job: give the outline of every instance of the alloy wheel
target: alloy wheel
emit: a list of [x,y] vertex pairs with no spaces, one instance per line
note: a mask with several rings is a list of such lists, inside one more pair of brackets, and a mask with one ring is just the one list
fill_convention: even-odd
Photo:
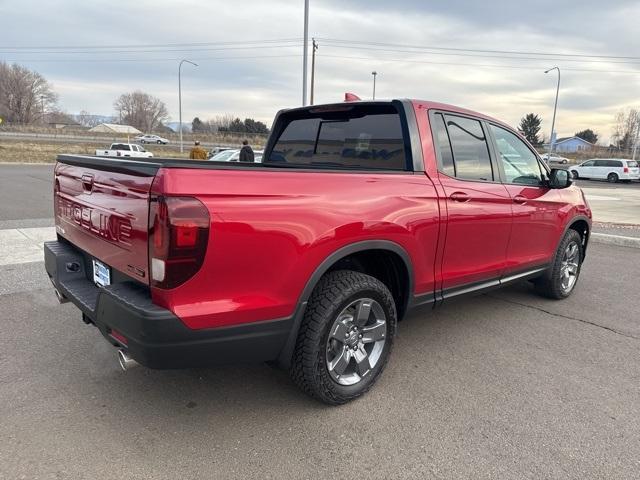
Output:
[[560,280],[561,286],[564,292],[570,292],[576,284],[579,267],[579,250],[578,245],[575,241],[571,241],[566,247],[562,258],[560,272]]
[[330,329],[326,347],[326,366],[332,379],[343,386],[355,385],[368,375],[382,359],[382,354],[385,346],[387,334],[387,319],[383,308],[378,302],[370,298],[361,298],[350,303],[337,317]]

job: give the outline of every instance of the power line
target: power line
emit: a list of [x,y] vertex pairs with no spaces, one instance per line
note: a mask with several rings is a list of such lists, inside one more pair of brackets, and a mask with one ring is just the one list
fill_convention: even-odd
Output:
[[211,42],[189,43],[178,43],[156,44],[129,44],[107,45],[91,45],[59,46],[0,46],[0,50],[54,50],[77,49],[102,49],[125,48],[160,48],[183,47],[213,46],[220,45],[241,45],[252,44],[275,43],[281,43],[300,42],[303,38],[285,38],[283,39],[249,40],[243,41]]
[[608,64],[629,64],[640,65],[640,61],[599,60],[583,60],[575,58],[546,58],[518,56],[496,55],[487,55],[471,53],[428,52],[424,52],[412,50],[392,49],[373,47],[346,45],[335,43],[329,43],[328,47],[352,49],[357,50],[365,50],[396,53],[408,53],[426,55],[457,56],[483,58],[505,59],[516,60],[535,61],[546,60],[556,62],[570,62],[585,63]]
[[[152,59],[146,58],[109,59],[52,59],[48,58],[44,59],[32,59],[26,60],[30,63],[101,63],[124,62],[134,62],[138,63],[145,62],[149,63],[160,62],[173,62],[180,61],[180,57],[176,58],[156,58]],[[285,54],[281,55],[270,55],[248,56],[244,56],[208,57],[190,57],[194,60],[201,61],[234,60],[253,59],[294,57],[298,58],[302,56],[301,54]],[[15,60],[8,60],[12,64]]]
[[299,44],[277,44],[273,45],[262,45],[242,46],[232,47],[202,48],[168,49],[160,50],[119,50],[97,51],[55,51],[22,51],[18,52],[14,51],[4,51],[0,48],[0,54],[12,54],[16,55],[39,54],[48,54],[46,55],[57,54],[63,55],[78,54],[103,55],[106,54],[147,53],[187,52],[225,51],[236,50],[272,49],[277,48],[299,48]]
[[[338,58],[345,59],[366,60],[370,62],[372,60],[386,62],[417,63],[424,64],[476,67],[499,68],[533,70],[543,70],[548,67],[542,66],[535,66],[484,64],[468,63],[456,62],[438,62],[422,60],[397,59],[391,58],[377,57],[373,59],[370,57],[358,57],[350,56],[330,55],[322,54],[321,56],[325,58]],[[617,73],[638,74],[638,71],[624,70],[617,71],[613,70],[583,69],[563,68],[563,70],[582,72],[605,73]]]
[[604,58],[631,60],[640,60],[640,57],[628,56],[619,56],[595,54],[565,53],[534,52],[530,51],[495,50],[485,49],[476,49],[449,47],[441,47],[421,45],[395,44],[396,43],[375,42],[359,41],[355,40],[326,38],[316,37],[317,40],[325,42],[333,42],[351,44],[406,48],[434,50],[439,50],[484,53],[510,54],[513,55],[537,55],[542,56],[565,57]]

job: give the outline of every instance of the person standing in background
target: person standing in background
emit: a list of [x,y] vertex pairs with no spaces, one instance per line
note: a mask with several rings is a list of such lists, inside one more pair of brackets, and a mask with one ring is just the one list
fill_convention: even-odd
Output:
[[199,141],[195,141],[194,147],[191,149],[189,157],[190,159],[199,160],[206,160],[207,158],[207,153],[205,149],[200,146],[200,142]]
[[240,151],[239,158],[239,162],[254,162],[254,153],[252,149],[249,145],[247,140],[245,139],[242,143],[242,147]]

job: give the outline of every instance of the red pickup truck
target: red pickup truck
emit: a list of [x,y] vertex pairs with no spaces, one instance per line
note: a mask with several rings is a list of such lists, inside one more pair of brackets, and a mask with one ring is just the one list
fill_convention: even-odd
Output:
[[113,159],[61,154],[55,168],[54,193],[57,241],[45,244],[46,268],[60,301],[72,301],[82,312],[84,322],[95,325],[116,348],[123,368],[136,363],[152,368],[179,368],[245,361],[270,361],[289,369],[295,382],[306,392],[329,404],[341,404],[363,394],[376,380],[389,358],[397,322],[415,307],[435,307],[460,295],[480,292],[522,280],[531,280],[539,292],[556,299],[567,297],[575,287],[585,255],[591,227],[591,211],[580,188],[573,186],[566,170],[549,169],[534,150],[514,129],[485,115],[444,104],[413,100],[349,102],[283,110],[277,116],[261,164],[250,164],[168,159]]

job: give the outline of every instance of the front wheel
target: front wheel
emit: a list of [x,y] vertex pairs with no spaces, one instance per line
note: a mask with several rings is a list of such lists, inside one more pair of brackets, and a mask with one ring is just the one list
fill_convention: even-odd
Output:
[[292,360],[291,375],[294,381],[303,391],[325,403],[333,405],[343,404],[362,395],[373,385],[384,368],[390,353],[395,333],[397,320],[394,299],[386,286],[374,277],[353,271],[333,271],[323,277],[313,292],[301,324]]
[[574,180],[579,178],[579,174],[576,170],[572,170],[571,173],[572,177]]
[[140,142],[141,144],[145,144],[147,142],[145,140],[141,140]]
[[617,183],[619,179],[618,175],[617,174],[612,172],[607,177],[607,181],[610,183]]
[[163,141],[159,140],[158,139],[157,144],[162,144],[162,142]]
[[535,281],[536,289],[544,296],[555,299],[562,299],[567,297],[572,293],[580,275],[581,267],[584,256],[584,252],[581,235],[575,230],[569,229],[561,241],[556,252],[553,263],[548,271],[541,277]]

